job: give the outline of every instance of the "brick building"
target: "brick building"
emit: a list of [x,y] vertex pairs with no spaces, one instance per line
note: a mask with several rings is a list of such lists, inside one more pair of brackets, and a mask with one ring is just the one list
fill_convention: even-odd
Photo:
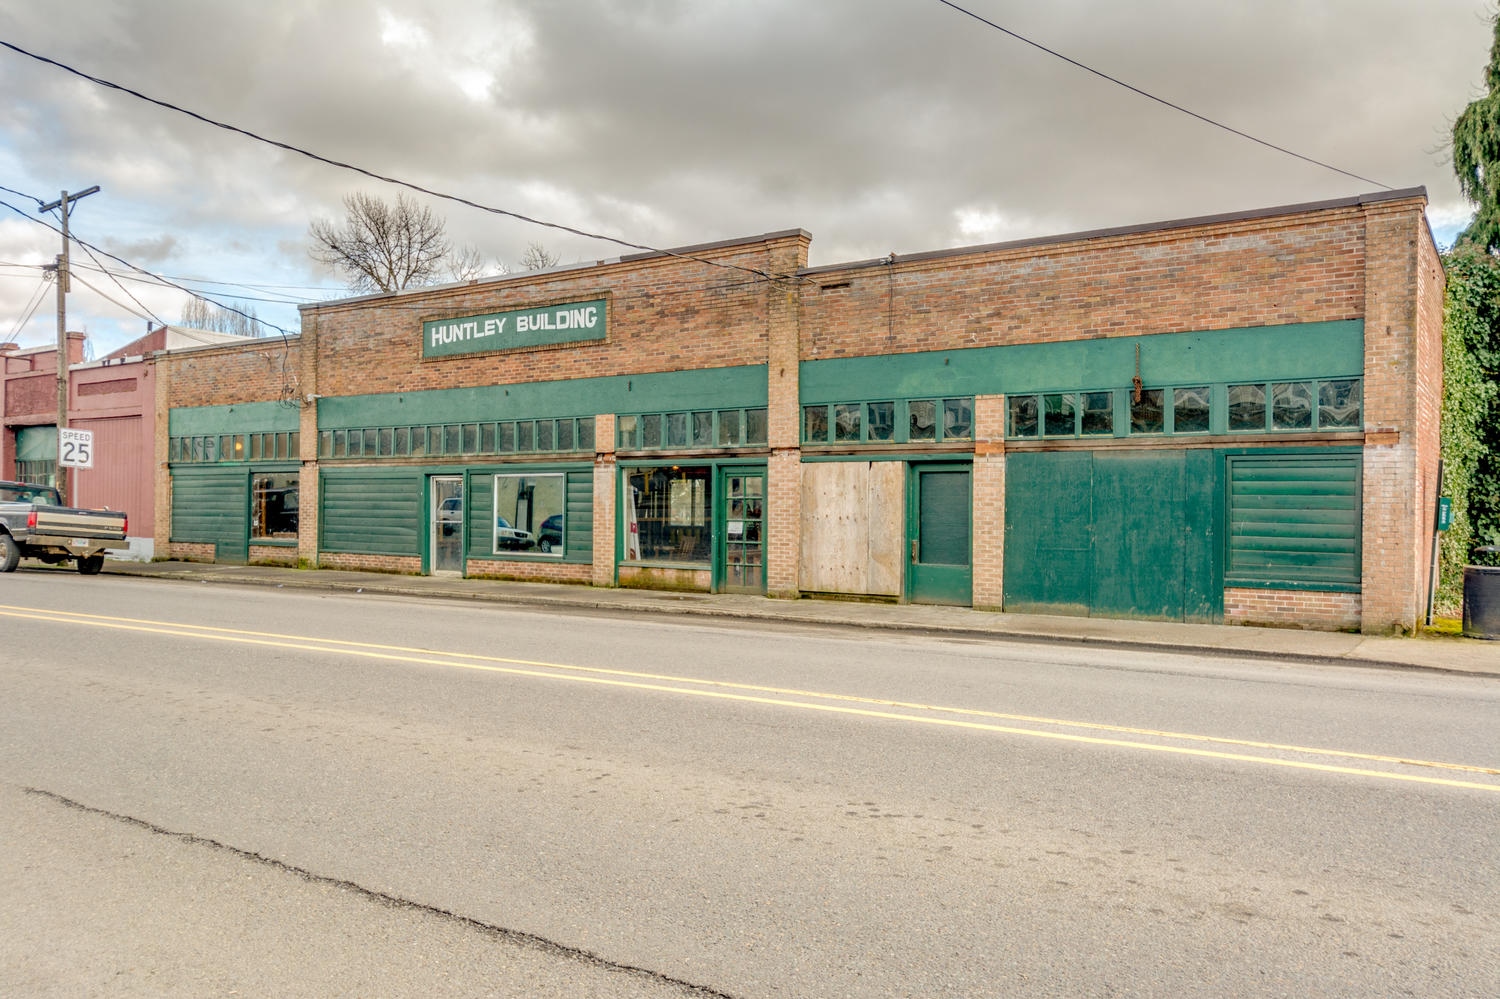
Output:
[[157,548],[179,556],[629,586],[958,603],[984,608],[1196,621],[1269,622],[1378,631],[1415,628],[1425,604],[1438,449],[1443,271],[1424,215],[1425,191],[1414,189],[1335,201],[810,268],[808,233],[797,230],[479,281],[305,306],[300,338],[183,351],[157,359]]

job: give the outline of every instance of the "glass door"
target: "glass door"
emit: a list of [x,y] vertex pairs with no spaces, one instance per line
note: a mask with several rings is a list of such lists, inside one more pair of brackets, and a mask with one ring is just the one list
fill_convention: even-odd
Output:
[[720,590],[726,592],[746,592],[763,593],[765,589],[765,545],[764,541],[765,487],[765,468],[721,470],[719,494],[723,497],[723,515],[720,519],[719,549],[722,554]]
[[430,482],[430,572],[434,574],[447,573],[461,574],[464,569],[464,527],[463,476],[432,476]]

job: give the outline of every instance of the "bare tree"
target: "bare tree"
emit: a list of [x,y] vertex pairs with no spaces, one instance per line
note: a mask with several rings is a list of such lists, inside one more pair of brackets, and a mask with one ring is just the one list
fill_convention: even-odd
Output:
[[518,263],[519,268],[524,271],[541,270],[556,266],[560,263],[560,257],[548,250],[540,243],[532,242]]
[[394,206],[373,195],[357,192],[344,197],[346,216],[341,224],[322,218],[313,220],[308,231],[313,244],[310,256],[343,272],[350,287],[357,291],[394,291],[435,281],[450,251],[444,218],[398,192]]
[[257,335],[257,316],[253,305],[237,301],[226,307],[195,296],[189,298],[183,307],[180,324],[187,327],[253,337]]
[[446,270],[453,281],[469,281],[484,276],[487,270],[486,264],[479,249],[470,243],[452,249],[446,263]]

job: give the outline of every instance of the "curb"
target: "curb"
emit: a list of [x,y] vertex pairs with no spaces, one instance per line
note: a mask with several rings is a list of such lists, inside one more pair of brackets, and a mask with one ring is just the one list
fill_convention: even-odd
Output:
[[780,625],[879,631],[938,637],[960,637],[998,642],[1027,643],[1303,663],[1314,665],[1348,666],[1500,679],[1500,667],[1492,671],[1416,663],[1402,660],[1153,641],[1119,636],[1065,635],[991,629],[941,623],[918,624],[885,620],[864,621],[811,618],[716,604],[705,594],[702,602],[661,594],[626,603],[615,600],[593,599],[580,593],[554,596],[497,589],[490,592],[434,591],[397,582],[401,577],[375,575],[367,582],[311,578],[297,572],[282,580],[250,575],[236,575],[234,569],[200,572],[191,569],[166,573],[133,572],[114,563],[104,570],[109,575],[169,581],[232,584],[259,587],[489,603],[556,610],[582,610],[621,614],[642,612],[685,618],[717,618],[738,621],[758,621]]

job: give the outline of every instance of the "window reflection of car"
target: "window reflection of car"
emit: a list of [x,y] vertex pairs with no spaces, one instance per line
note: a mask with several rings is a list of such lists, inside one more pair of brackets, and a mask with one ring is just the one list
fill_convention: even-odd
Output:
[[461,530],[462,514],[462,497],[445,497],[440,502],[438,516],[441,536],[447,537],[457,534]]
[[563,541],[563,517],[560,513],[547,517],[542,523],[538,535],[537,546],[542,553],[549,553],[556,547],[561,548]]
[[498,547],[510,550],[524,550],[534,546],[535,540],[531,533],[514,527],[503,517],[496,516],[496,542]]

